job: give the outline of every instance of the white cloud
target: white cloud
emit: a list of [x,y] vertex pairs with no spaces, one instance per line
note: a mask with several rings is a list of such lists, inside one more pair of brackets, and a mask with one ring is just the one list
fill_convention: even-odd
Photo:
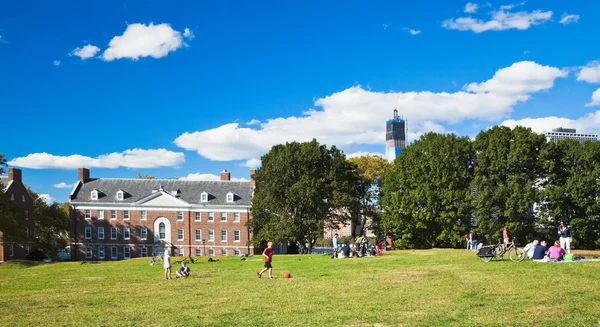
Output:
[[55,202],[55,199],[53,198],[48,194],[39,194],[39,197],[43,199],[48,205],[53,204],[51,203]]
[[409,28],[405,28],[403,29],[407,31],[412,35],[416,35],[421,34],[421,30],[414,30]]
[[15,158],[8,163],[13,166],[37,169],[73,169],[81,167],[94,168],[117,168],[121,167],[132,168],[176,167],[185,162],[184,154],[180,152],[174,152],[163,149],[134,149],[124,151],[120,153],[113,153],[102,155],[94,158],[77,154],[68,156],[58,156],[46,153],[34,153],[24,157]]
[[422,91],[396,92],[377,92],[354,86],[347,89],[316,100],[314,104],[320,109],[310,109],[299,116],[273,118],[262,123],[259,128],[244,127],[237,123],[231,123],[207,130],[183,133],[173,141],[176,145],[187,150],[196,151],[200,155],[209,159],[223,161],[257,158],[267,152],[273,145],[293,141],[309,141],[315,138],[320,142],[329,145],[335,145],[343,149],[358,144],[376,144],[384,146],[385,136],[384,122],[391,117],[393,105],[397,105],[400,113],[407,118],[409,127],[408,140],[414,140],[424,133],[431,131],[446,132],[441,123],[456,123],[469,119],[475,119],[492,121],[504,118],[512,112],[512,107],[518,103],[526,101],[536,92],[552,88],[555,78],[566,77],[567,73],[557,68],[524,61],[500,70],[487,82],[467,84],[461,91],[455,93]]
[[[218,175],[210,174],[195,173],[191,174],[188,174],[187,176],[179,178],[179,180],[196,181],[220,181],[220,176]],[[231,178],[231,181],[248,181],[248,179],[240,178]]]
[[479,6],[476,4],[472,3],[468,3],[465,5],[464,12],[467,13],[475,13],[478,9]]
[[184,31],[183,35],[184,37],[189,39],[190,40],[194,39],[195,37],[195,36],[192,31],[189,28],[185,28]]
[[574,14],[570,14],[564,13],[560,21],[561,24],[566,25],[572,23],[577,23],[580,17],[579,15]]
[[261,160],[256,158],[252,158],[248,160],[243,164],[240,166],[242,166],[254,169],[255,168],[257,168],[261,166]]
[[54,62],[53,60],[53,65],[58,66],[62,65],[61,64],[60,60],[55,60]]
[[77,56],[84,60],[94,57],[99,50],[100,52],[100,48],[96,46],[88,44],[89,45],[86,45],[82,48],[77,47],[69,54],[72,56]]
[[257,125],[261,123],[259,120],[253,119],[251,120],[245,124],[249,126],[253,125]]
[[350,159],[351,158],[363,156],[377,156],[385,158],[384,154],[383,153],[371,152],[364,152],[358,151],[360,152],[355,152],[347,154],[346,153],[346,158]]
[[102,57],[105,61],[111,61],[116,59],[127,58],[136,60],[142,57],[146,57],[150,56],[156,59],[163,57],[183,46],[183,42],[181,33],[171,28],[169,24],[164,23],[156,25],[152,23],[148,25],[137,23],[128,25],[123,35],[114,37],[109,43],[109,48],[103,52]]
[[[591,99],[591,102],[590,102],[585,105],[586,107],[595,106],[600,106],[600,88],[593,92]],[[599,124],[600,122],[600,121],[598,122]]]
[[68,184],[64,182],[60,182],[62,183],[54,184],[55,189],[56,188],[72,188],[76,185],[74,184]]
[[499,31],[511,29],[525,30],[534,25],[538,25],[547,22],[552,18],[553,12],[547,11],[535,10],[531,12],[507,12],[512,9],[513,5],[499,7],[500,10],[491,12],[491,19],[486,21],[469,17],[462,17],[454,19],[448,19],[442,22],[443,28],[464,31],[472,31],[476,33],[481,33],[487,31]]
[[600,83],[600,61],[592,61],[594,62],[590,62],[587,66],[583,67],[582,67],[577,76],[577,80],[580,81],[584,81],[590,83]]
[[528,118],[517,120],[506,120],[501,125],[507,126],[512,128],[518,125],[531,128],[534,132],[542,133],[548,131],[552,131],[552,129],[561,127],[568,128],[576,128],[578,132],[589,133],[596,133],[600,132],[600,111],[595,111],[577,119],[572,119],[553,116],[540,118]]

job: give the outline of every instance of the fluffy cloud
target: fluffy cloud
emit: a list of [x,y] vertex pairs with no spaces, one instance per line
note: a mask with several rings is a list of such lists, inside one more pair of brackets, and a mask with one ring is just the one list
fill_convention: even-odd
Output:
[[251,120],[250,121],[245,124],[249,126],[253,125],[256,125],[262,123],[259,120],[253,119]]
[[475,13],[477,10],[479,6],[476,4],[472,3],[468,3],[465,5],[464,12],[467,13]]
[[[109,43],[109,48],[103,52],[102,57],[105,61],[111,61],[116,59],[127,58],[136,60],[142,57],[146,57],[150,56],[157,59],[168,55],[168,53],[176,50],[183,46],[182,34],[178,31],[174,30],[169,24],[164,23],[156,25],[152,23],[148,25],[137,23],[128,25],[123,35],[114,37]],[[194,35],[186,28],[187,37],[191,39]]]
[[58,66],[62,65],[61,64],[60,60],[55,60],[54,62],[53,60],[53,65]]
[[77,154],[68,156],[58,156],[46,153],[34,153],[24,157],[15,158],[8,163],[13,166],[37,169],[73,169],[81,167],[94,168],[117,168],[121,167],[132,168],[176,167],[185,162],[184,154],[180,152],[174,152],[163,149],[134,149],[124,151],[120,153],[113,153],[102,155],[94,158]]
[[75,56],[79,57],[83,60],[85,60],[93,57],[97,54],[96,53],[100,51],[100,48],[96,46],[88,44],[89,45],[86,45],[82,48],[76,47],[70,54],[71,56]]
[[469,17],[462,17],[454,19],[447,19],[441,24],[444,28],[462,31],[472,31],[476,33],[481,33],[487,31],[499,31],[511,29],[525,30],[534,25],[538,25],[547,22],[552,18],[553,12],[547,11],[535,10],[531,12],[509,12],[508,10],[512,9],[513,5],[501,6],[499,11],[491,11],[491,19],[486,21]]
[[560,21],[561,24],[566,25],[572,23],[577,23],[580,17],[579,15],[574,14],[570,14],[564,13]]
[[195,151],[200,155],[209,159],[223,161],[257,158],[268,151],[272,145],[293,141],[309,141],[314,138],[325,144],[338,146],[343,149],[358,144],[378,144],[384,147],[385,133],[385,121],[391,117],[393,105],[397,105],[401,114],[408,118],[409,132],[407,136],[409,140],[413,140],[422,134],[431,131],[446,132],[441,123],[456,123],[469,119],[477,119],[491,121],[500,119],[509,115],[514,105],[529,99],[533,93],[552,88],[555,79],[566,76],[567,72],[554,67],[540,65],[534,62],[524,61],[500,70],[488,81],[465,85],[463,90],[454,93],[422,91],[398,92],[376,92],[364,89],[360,86],[354,86],[347,89],[316,100],[315,105],[321,109],[309,109],[300,116],[283,117],[270,119],[256,126],[244,127],[237,123],[230,123],[208,130],[184,133],[174,140],[175,145],[185,149]]
[[586,66],[581,68],[577,76],[577,80],[580,81],[584,81],[590,83],[600,83],[600,61],[593,61]]
[[48,194],[39,194],[39,197],[45,201],[46,203],[50,205],[51,204],[56,201],[55,200],[55,199]]
[[72,188],[76,185],[74,184],[68,184],[64,182],[60,182],[62,183],[54,184],[55,189],[56,188]]
[[183,35],[184,37],[189,39],[190,40],[194,38],[195,36],[192,31],[188,28],[185,28],[184,31]]
[[[530,128],[536,132],[541,133],[552,130],[552,129],[561,127],[568,128],[576,128],[578,132],[591,133],[600,133],[600,111],[593,112],[577,119],[562,118],[554,116],[539,118],[528,118],[517,120],[506,120],[501,125],[507,126],[512,128],[518,125]],[[599,94],[599,101],[600,99],[600,91]]]
[[416,35],[421,34],[421,30],[415,30],[408,28],[405,27],[404,30],[407,31],[412,35]]
[[[179,180],[196,181],[219,181],[221,176],[212,174],[192,173],[194,174],[188,174],[187,176],[179,178]],[[248,181],[248,179],[240,178],[231,178],[231,181]]]
[[600,106],[600,89],[599,87],[592,95],[591,102],[590,102],[585,105],[586,107],[593,106]]
[[248,160],[247,160],[242,166],[250,168],[257,168],[261,166],[261,160],[256,158],[252,158]]

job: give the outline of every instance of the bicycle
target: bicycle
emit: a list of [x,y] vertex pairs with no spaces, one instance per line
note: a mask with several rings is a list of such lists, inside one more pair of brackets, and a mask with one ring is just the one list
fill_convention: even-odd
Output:
[[503,255],[507,253],[510,260],[514,262],[520,262],[524,260],[525,256],[525,252],[523,248],[517,247],[514,238],[513,241],[507,244],[502,243],[500,240],[496,246],[484,246],[477,255],[483,262],[490,262],[494,258],[499,258],[503,261]]

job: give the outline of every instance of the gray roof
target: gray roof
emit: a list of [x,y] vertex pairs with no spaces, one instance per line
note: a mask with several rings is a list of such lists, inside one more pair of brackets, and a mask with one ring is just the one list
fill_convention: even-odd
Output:
[[[250,182],[226,181],[188,181],[172,179],[124,179],[100,178],[98,179],[89,179],[81,186],[77,187],[70,202],[124,203],[133,203],[152,194],[162,186],[164,192],[169,193],[179,190],[180,192],[178,198],[190,204],[227,205],[251,205],[252,190],[250,186]],[[123,190],[125,192],[123,201],[116,201],[116,195],[119,190]],[[229,204],[226,200],[226,195],[230,192],[234,193],[234,202]],[[91,190],[99,190],[98,200],[91,200]],[[207,192],[209,195],[208,202],[200,202],[202,192]]]

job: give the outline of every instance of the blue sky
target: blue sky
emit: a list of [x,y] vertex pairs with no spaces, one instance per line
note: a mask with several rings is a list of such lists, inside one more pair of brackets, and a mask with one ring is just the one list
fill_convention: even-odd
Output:
[[281,142],[317,138],[320,142],[341,147],[347,154],[384,152],[384,125],[395,105],[408,121],[411,140],[428,131],[449,132],[475,137],[479,130],[497,124],[530,126],[539,132],[560,126],[600,133],[600,48],[595,35],[600,28],[600,3],[589,1],[468,2],[439,0],[414,2],[386,1],[304,1],[295,3],[283,1],[227,2],[106,1],[93,3],[77,1],[41,2],[17,1],[0,3],[0,112],[4,136],[1,149],[13,166],[24,169],[24,181],[36,191],[65,202],[77,175],[76,167],[90,167],[92,177],[134,177],[139,173],[161,177],[212,178],[225,168],[236,178],[249,178],[249,170],[271,146]]

